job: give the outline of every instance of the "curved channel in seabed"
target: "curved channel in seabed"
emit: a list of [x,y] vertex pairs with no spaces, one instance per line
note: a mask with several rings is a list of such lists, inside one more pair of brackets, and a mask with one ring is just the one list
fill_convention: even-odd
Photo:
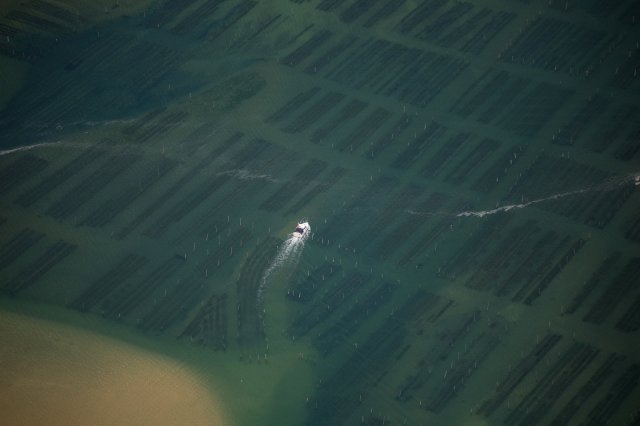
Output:
[[228,425],[221,412],[220,405],[211,392],[196,375],[174,360],[150,352],[122,341],[63,324],[3,311],[0,316],[0,334],[2,341],[0,348],[0,410],[4,424],[25,425],[163,425],[170,424],[193,425]]

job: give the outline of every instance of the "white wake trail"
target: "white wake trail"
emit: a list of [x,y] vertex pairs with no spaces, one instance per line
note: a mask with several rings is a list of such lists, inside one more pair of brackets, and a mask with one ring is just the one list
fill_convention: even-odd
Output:
[[270,175],[266,174],[258,174],[246,169],[231,169],[233,170],[228,170],[217,173],[218,176],[228,176],[236,178],[242,180],[262,180],[273,183],[278,183],[279,180]]
[[495,209],[480,211],[468,211],[457,213],[455,217],[468,217],[470,216],[481,217],[507,211],[514,209],[519,209],[547,201],[555,200],[563,198],[595,191],[609,191],[614,190],[624,185],[629,184],[640,185],[640,173],[632,173],[627,175],[610,179],[601,183],[588,187],[556,194],[522,203],[511,204],[495,208]]
[[0,150],[0,156],[4,156],[20,152],[33,150],[34,149],[48,147],[59,146],[64,143],[61,141],[57,141],[55,142],[48,142],[40,143],[8,149],[4,150]]
[[264,303],[264,295],[268,287],[269,279],[274,272],[283,267],[294,268],[299,263],[304,247],[306,241],[311,232],[308,231],[300,237],[290,234],[289,238],[282,244],[273,260],[262,276],[257,292],[257,303],[260,312]]
[[514,209],[519,209],[543,202],[580,194],[588,192],[593,189],[590,188],[584,189],[566,192],[522,203],[506,205],[494,209],[482,211],[467,211],[456,214],[456,217],[467,217],[472,216],[481,217],[507,211]]
[[[57,140],[59,141],[37,143],[3,150],[0,150],[0,157],[8,155],[15,154],[22,152],[40,149],[55,148],[68,148],[84,150],[95,145],[91,143],[71,142],[63,140]],[[123,147],[128,146],[135,146],[133,145],[126,145],[122,144]]]

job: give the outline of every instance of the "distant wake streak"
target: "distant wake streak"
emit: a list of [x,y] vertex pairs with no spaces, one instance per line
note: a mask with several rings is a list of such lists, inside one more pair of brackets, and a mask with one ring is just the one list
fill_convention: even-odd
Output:
[[269,174],[260,174],[254,173],[249,170],[245,169],[234,169],[230,170],[224,171],[217,173],[218,176],[230,176],[238,179],[245,180],[264,180],[269,182],[276,183],[280,181]]
[[31,145],[8,149],[0,151],[0,156],[3,156],[12,154],[25,151],[28,151],[39,148],[59,146],[62,144],[62,141],[57,141],[55,142],[51,142],[39,143]]
[[488,210],[466,211],[456,213],[438,212],[423,212],[412,210],[405,210],[409,214],[423,216],[434,216],[439,215],[461,217],[482,217],[516,209],[521,209],[533,205],[544,202],[582,194],[594,191],[609,191],[614,190],[624,185],[633,183],[636,186],[640,186],[640,173],[634,173],[624,176],[612,179],[596,185],[576,190],[559,193],[525,202],[512,204],[507,205]]
[[588,192],[592,190],[592,188],[571,191],[533,200],[525,203],[513,204],[508,205],[489,210],[481,211],[469,211],[461,212],[455,215],[457,217],[465,217],[472,216],[481,217],[511,210],[524,208],[529,206],[547,201],[559,199],[570,196]]

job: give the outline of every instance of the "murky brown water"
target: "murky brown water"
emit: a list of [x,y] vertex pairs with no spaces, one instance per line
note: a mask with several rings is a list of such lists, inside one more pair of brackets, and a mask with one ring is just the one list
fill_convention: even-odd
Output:
[[0,317],[0,334],[3,343],[0,349],[0,409],[4,425],[152,425],[171,424],[194,425],[228,425],[221,406],[211,391],[196,374],[176,361],[109,337],[93,333],[67,325],[3,311]]

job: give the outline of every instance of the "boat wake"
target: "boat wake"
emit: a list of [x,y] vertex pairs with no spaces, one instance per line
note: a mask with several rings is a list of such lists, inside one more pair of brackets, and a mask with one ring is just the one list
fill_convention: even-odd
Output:
[[471,216],[482,217],[502,212],[506,212],[513,209],[519,209],[547,201],[555,200],[574,195],[576,195],[588,192],[591,189],[582,189],[580,190],[572,191],[556,194],[546,197],[537,199],[523,203],[511,204],[484,211],[467,211],[456,214],[456,217],[466,217]]
[[270,277],[278,270],[285,267],[291,269],[295,268],[299,262],[301,258],[305,243],[311,232],[306,232],[300,236],[293,233],[289,235],[288,239],[284,241],[270,265],[265,270],[262,276],[257,292],[257,300],[259,312],[263,312],[264,300],[264,296],[269,284]]
[[405,213],[418,216],[443,216],[466,217],[482,217],[512,210],[525,208],[536,204],[592,192],[613,191],[625,185],[629,185],[640,186],[640,173],[633,173],[624,176],[620,176],[592,186],[570,191],[562,192],[528,201],[519,203],[510,204],[486,210],[473,210],[458,212],[444,212],[440,211],[432,212],[407,209]]
[[258,174],[246,169],[234,169],[230,170],[222,171],[217,173],[218,176],[228,176],[242,180],[262,180],[273,183],[277,183],[281,181],[280,180],[270,175],[266,174]]
[[12,154],[21,152],[28,151],[40,148],[60,146],[68,146],[72,144],[65,144],[61,141],[57,141],[55,142],[48,142],[38,143],[31,145],[23,146],[2,150],[0,150],[0,156],[4,156]]

